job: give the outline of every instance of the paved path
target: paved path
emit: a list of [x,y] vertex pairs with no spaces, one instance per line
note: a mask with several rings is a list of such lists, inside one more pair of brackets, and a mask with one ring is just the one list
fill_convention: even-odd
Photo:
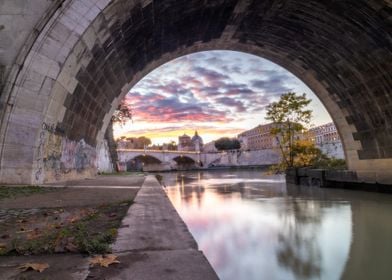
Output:
[[92,270],[88,279],[129,279],[152,280],[158,279],[163,280],[170,279],[192,280],[201,279],[205,280],[218,279],[216,274],[201,251],[197,250],[197,244],[168,198],[166,194],[155,178],[155,176],[148,176],[128,212],[119,231],[118,239],[112,247],[115,254],[119,256],[121,264],[104,269]]
[[[119,256],[120,263],[106,268],[95,267],[89,269],[88,258],[75,254],[34,256],[0,257],[0,280],[23,279],[36,280],[40,279],[73,280],[89,280],[93,279],[106,280],[128,279],[137,280],[194,280],[198,279],[207,280],[218,278],[201,251],[197,250],[197,244],[154,176],[148,176],[144,182],[127,214],[119,231],[118,239],[112,247],[115,254]],[[119,188],[111,189],[112,194],[105,194],[110,201],[114,196],[118,197],[121,187],[128,192],[141,185],[144,178],[132,178],[112,176],[110,178],[100,177],[95,180],[86,180],[66,184],[73,190],[80,187],[79,191],[87,191],[87,188],[100,187],[94,190],[90,189],[90,198],[93,190],[103,200],[105,195],[97,190],[105,185]],[[32,271],[21,273],[17,266],[27,262],[46,262],[51,266],[42,273]],[[84,193],[74,197],[69,192],[67,202],[73,204],[87,203],[87,197]],[[16,207],[20,204],[27,202],[17,199],[9,204]],[[57,200],[64,201],[65,197],[57,198]],[[59,201],[52,201],[51,203],[59,204]]]

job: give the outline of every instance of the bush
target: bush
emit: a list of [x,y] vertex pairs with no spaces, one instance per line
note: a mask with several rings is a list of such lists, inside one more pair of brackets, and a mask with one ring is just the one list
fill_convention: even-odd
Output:
[[347,169],[346,162],[344,159],[330,158],[323,158],[313,163],[312,167],[316,168],[325,169],[331,169],[336,170]]

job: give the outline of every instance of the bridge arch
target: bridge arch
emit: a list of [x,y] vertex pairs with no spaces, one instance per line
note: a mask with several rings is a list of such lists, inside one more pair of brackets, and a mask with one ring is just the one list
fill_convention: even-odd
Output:
[[149,155],[140,155],[136,156],[129,160],[138,160],[146,164],[159,164],[163,162],[159,159],[153,156]]
[[[204,50],[237,50],[264,57],[288,69],[310,87],[320,99],[334,120],[342,139],[349,168],[356,171],[364,181],[392,182],[390,167],[392,163],[392,115],[390,111],[392,100],[392,38],[389,32],[391,8],[387,0],[360,1],[356,0],[336,1],[221,0],[207,3],[196,0],[186,1],[64,0],[45,14],[37,27],[38,32],[31,35],[24,43],[24,47],[15,60],[15,66],[9,72],[2,93],[3,106],[1,125],[1,181],[9,183],[38,183],[94,175],[95,151],[102,141],[111,116],[118,103],[135,83],[161,64],[183,55]],[[44,164],[48,157],[56,163],[48,165]],[[49,166],[67,167],[53,170]]]

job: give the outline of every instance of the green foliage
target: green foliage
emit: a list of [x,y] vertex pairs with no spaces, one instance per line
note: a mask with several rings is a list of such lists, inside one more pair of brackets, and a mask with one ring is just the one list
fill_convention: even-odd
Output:
[[81,222],[74,227],[73,231],[73,235],[75,239],[75,242],[78,248],[80,253],[97,254],[101,254],[109,252],[109,245],[114,241],[116,234],[115,236],[116,231],[114,232],[110,229],[105,232],[94,233],[88,230],[86,224]]
[[144,136],[140,136],[142,137],[138,137],[138,141],[140,144],[142,149],[144,146],[148,146],[151,145],[152,142],[150,141],[152,140]]
[[283,166],[290,167],[294,167],[294,145],[298,139],[297,136],[305,131],[305,125],[310,123],[312,115],[312,111],[306,108],[310,104],[311,100],[306,98],[306,94],[298,95],[292,91],[287,93],[283,94],[278,102],[274,102],[268,105],[267,108],[266,120],[272,121],[275,125],[271,132],[279,142],[280,151],[282,156]]
[[58,190],[58,188],[45,187],[35,186],[0,186],[0,200],[3,199],[13,197],[23,196],[27,196],[39,193],[44,193],[46,192]]
[[167,150],[177,150],[178,147],[177,146],[176,142],[172,141],[171,142],[167,144]]
[[111,119],[111,122],[114,123],[120,123],[121,125],[125,124],[126,121],[131,120],[132,120],[132,110],[129,104],[126,103],[125,100],[122,100],[119,105],[117,109],[115,110]]
[[[9,235],[0,246],[0,256],[5,255],[18,255],[45,254],[59,252],[75,252],[91,254],[101,254],[110,252],[110,245],[115,239],[117,235],[117,229],[121,224],[121,220],[125,215],[132,201],[130,200],[126,200],[104,205],[94,208],[81,209],[75,216],[69,216],[65,215],[62,221],[59,212],[65,210],[58,208],[54,208],[48,217],[48,210],[46,209],[36,214],[27,216],[19,217],[10,224],[17,225],[16,229],[10,229],[8,224],[7,234],[3,236]],[[27,224],[29,220],[37,221]],[[53,221],[51,222],[45,221],[49,218]],[[3,233],[4,226],[0,229]],[[44,218],[45,222],[41,222]]]
[[344,159],[328,158],[320,158],[319,160],[314,162],[313,167],[316,168],[325,169],[342,170],[347,169],[346,161]]
[[216,141],[215,142],[215,146],[217,150],[233,150],[240,149],[241,146],[239,141],[237,139],[233,138],[232,138],[225,137],[221,138]]

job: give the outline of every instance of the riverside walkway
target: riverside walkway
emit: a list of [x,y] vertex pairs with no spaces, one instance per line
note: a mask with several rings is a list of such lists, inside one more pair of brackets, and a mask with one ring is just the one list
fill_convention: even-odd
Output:
[[[0,280],[22,279],[37,280],[47,279],[66,280],[90,280],[94,279],[105,280],[129,279],[142,280],[172,280],[176,279],[187,280],[204,279],[202,280],[219,279],[201,251],[197,250],[197,245],[184,223],[172,205],[165,192],[154,176],[140,177],[124,176],[100,176],[93,180],[85,180],[69,182],[64,186],[60,184],[59,187],[68,187],[60,192],[52,192],[25,197],[0,201],[0,208],[7,210],[20,208],[34,209],[38,207],[77,207],[118,201],[133,198],[133,203],[126,214],[118,231],[118,236],[112,247],[113,254],[117,255],[120,263],[111,265],[107,268],[95,266],[89,266],[89,257],[79,254],[60,254],[21,256],[0,256]],[[21,272],[19,265],[30,262],[49,264],[49,268],[41,273],[34,271]]]
[[184,223],[174,208],[166,194],[154,176],[150,175],[146,179],[142,187],[136,197],[134,202],[129,209],[126,217],[123,219],[122,226],[119,230],[117,240],[113,246],[113,252],[129,264],[121,270],[100,270],[104,273],[97,279],[136,279],[151,280],[159,279],[163,280],[168,279],[194,280],[199,279],[207,280],[218,279],[216,274],[210,265],[202,252],[197,249],[197,244]]

